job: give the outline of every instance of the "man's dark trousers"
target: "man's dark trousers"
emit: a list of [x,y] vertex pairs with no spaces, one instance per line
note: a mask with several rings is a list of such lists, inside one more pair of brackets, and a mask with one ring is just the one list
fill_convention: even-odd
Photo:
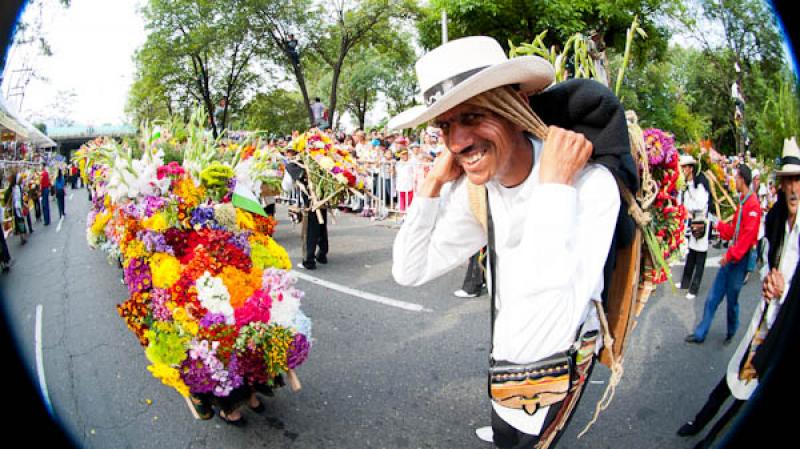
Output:
[[[327,214],[327,209],[320,209],[324,223],[320,223],[315,212],[309,211],[306,215],[303,227],[304,242],[303,251],[303,265],[307,267],[314,267],[317,259],[326,260],[328,251]],[[317,246],[320,250],[317,252]]]

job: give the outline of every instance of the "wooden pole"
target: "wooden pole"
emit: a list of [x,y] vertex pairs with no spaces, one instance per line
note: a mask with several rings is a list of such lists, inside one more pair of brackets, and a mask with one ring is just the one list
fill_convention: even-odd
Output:
[[344,187],[341,187],[329,195],[321,201],[312,207],[317,208],[321,206],[326,202],[338,194],[343,190],[344,190]]
[[[712,185],[711,191],[712,197],[714,201],[714,205],[716,210],[716,216],[721,218],[720,215],[719,201],[717,197],[715,187],[714,189]],[[706,174],[710,177],[713,176],[710,171],[709,169]]]
[[289,385],[293,392],[299,391],[302,387],[302,386],[298,378],[294,369],[289,369],[287,372],[287,380]]
[[710,180],[717,184],[724,197],[728,202],[732,208],[736,209],[736,204],[727,193],[726,190],[709,169],[706,173]]

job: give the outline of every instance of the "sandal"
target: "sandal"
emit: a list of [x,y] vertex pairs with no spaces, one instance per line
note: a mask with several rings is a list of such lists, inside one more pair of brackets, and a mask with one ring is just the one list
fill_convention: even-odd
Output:
[[239,419],[235,420],[231,420],[225,416],[223,411],[221,410],[220,409],[218,416],[227,424],[238,427],[242,427],[246,424],[245,417],[242,415]]

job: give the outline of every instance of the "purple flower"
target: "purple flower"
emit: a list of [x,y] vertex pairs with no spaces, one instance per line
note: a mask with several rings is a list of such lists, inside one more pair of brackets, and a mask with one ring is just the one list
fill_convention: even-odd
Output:
[[92,204],[93,202],[93,209],[97,210],[98,211],[104,211],[105,209],[105,195],[93,195]]
[[190,221],[192,226],[209,227],[216,224],[214,220],[214,211],[213,207],[197,207],[192,210]]
[[171,297],[169,291],[162,289],[154,288],[151,293],[151,307],[154,318],[163,321],[168,321],[172,319],[171,311],[167,308],[166,303]]
[[123,206],[121,209],[123,213],[135,219],[140,219],[140,213],[136,203],[132,201]]
[[214,390],[216,383],[211,377],[212,373],[210,368],[204,362],[204,360],[195,359],[188,357],[181,363],[181,376],[183,380],[189,388],[191,393],[195,394],[210,393]]
[[226,324],[226,319],[225,315],[221,313],[217,313],[209,312],[200,320],[200,325],[206,328],[210,327],[217,324]]
[[161,209],[166,205],[166,201],[164,198],[155,196],[146,196],[142,203],[145,217],[150,217]]
[[148,265],[142,258],[132,258],[124,270],[124,280],[131,294],[150,290],[152,286],[152,276]]
[[167,253],[174,256],[174,252],[171,246],[167,243],[164,235],[155,231],[145,230],[137,232],[137,239],[142,241],[148,252],[160,252]]
[[159,232],[147,230],[143,230],[136,233],[136,238],[141,240],[147,250],[152,253],[166,253],[174,256],[176,254],[169,245],[165,236]]
[[645,142],[648,157],[648,161],[651,167],[662,165],[670,165],[678,155],[674,145],[674,137],[668,133],[656,128],[648,128],[643,131],[643,135]]
[[310,344],[305,336],[300,333],[295,334],[294,340],[289,347],[287,358],[287,365],[289,369],[293,369],[303,363],[307,359],[310,348]]
[[248,230],[234,235],[229,239],[230,243],[240,249],[248,256],[250,256],[250,244],[248,238],[251,234]]
[[236,388],[240,387],[243,383],[243,378],[238,372],[238,361],[234,353],[232,354],[227,368],[215,354],[219,343],[213,342],[210,346],[207,340],[198,341],[194,340],[191,344],[187,358],[182,364],[181,374],[184,381],[193,393],[211,393],[219,397],[226,397]]

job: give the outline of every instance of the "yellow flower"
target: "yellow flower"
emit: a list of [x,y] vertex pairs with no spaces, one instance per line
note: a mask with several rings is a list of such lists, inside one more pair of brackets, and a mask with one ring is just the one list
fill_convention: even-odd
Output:
[[93,224],[91,228],[92,234],[99,235],[103,233],[106,225],[111,217],[111,212],[106,212],[97,215]]
[[255,230],[255,222],[252,216],[249,212],[236,208],[236,218],[237,226],[241,229],[251,230]]
[[179,260],[170,254],[162,253],[155,253],[150,260],[150,266],[152,274],[152,281],[154,286],[158,288],[167,289],[171,287],[180,278],[181,270],[181,265]]
[[127,261],[129,260],[146,256],[147,252],[145,247],[143,243],[139,240],[131,240],[123,249],[123,255]]
[[184,321],[188,319],[188,315],[185,310],[185,309],[181,307],[176,307],[172,312],[172,316],[175,321],[178,322]]
[[164,231],[169,227],[168,223],[163,213],[159,212],[149,217],[142,220],[142,226],[150,230],[159,232]]
[[189,387],[184,383],[180,377],[180,374],[178,370],[162,363],[155,363],[146,368],[157,378],[165,384],[174,388],[182,395],[185,397],[189,395]]
[[181,323],[182,328],[187,332],[193,336],[197,335],[199,331],[199,326],[197,322],[193,321],[186,321]]

